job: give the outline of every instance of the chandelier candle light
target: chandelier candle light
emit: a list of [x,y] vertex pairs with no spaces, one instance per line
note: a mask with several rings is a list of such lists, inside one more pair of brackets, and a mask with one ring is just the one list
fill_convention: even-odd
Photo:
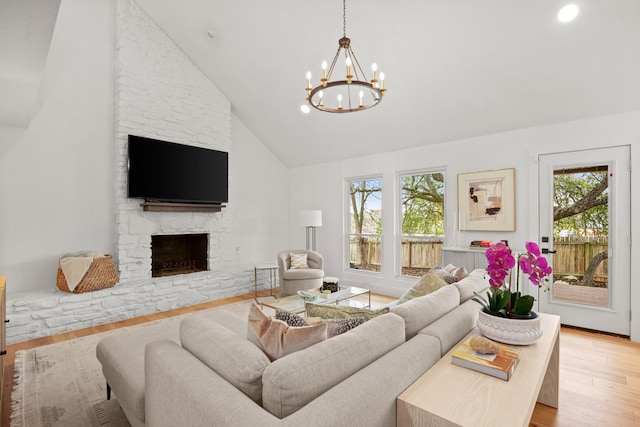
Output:
[[[321,111],[336,113],[344,113],[364,110],[379,104],[385,94],[384,79],[384,73],[377,73],[377,66],[374,62],[371,67],[372,73],[372,79],[368,81],[350,45],[351,40],[346,36],[346,0],[343,0],[343,37],[339,39],[339,47],[329,68],[326,61],[322,61],[322,75],[319,86],[313,87],[311,82],[312,76],[310,71],[306,73],[307,83],[307,102],[313,107]],[[341,56],[344,56],[344,65],[346,72],[344,80],[331,80],[336,65]]]

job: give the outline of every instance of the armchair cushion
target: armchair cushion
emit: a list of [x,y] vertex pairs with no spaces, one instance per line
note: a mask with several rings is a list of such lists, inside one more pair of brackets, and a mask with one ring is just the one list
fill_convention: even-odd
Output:
[[308,254],[301,254],[291,253],[290,255],[290,259],[291,269],[308,269],[309,267],[307,261]]

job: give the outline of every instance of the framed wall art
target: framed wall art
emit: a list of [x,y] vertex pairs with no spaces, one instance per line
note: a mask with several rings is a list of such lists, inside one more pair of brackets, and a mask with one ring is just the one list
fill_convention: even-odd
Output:
[[459,231],[515,231],[515,168],[464,173],[458,174],[458,207]]

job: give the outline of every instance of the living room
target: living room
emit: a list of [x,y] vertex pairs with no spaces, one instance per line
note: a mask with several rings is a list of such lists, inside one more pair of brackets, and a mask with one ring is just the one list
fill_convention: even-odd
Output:
[[[394,244],[384,245],[382,272],[376,275],[344,269],[345,179],[380,175],[386,192],[382,202],[384,230],[395,230],[396,179],[399,172],[442,167],[446,172],[446,241],[449,246],[465,246],[474,239],[507,239],[517,247],[538,236],[538,196],[537,167],[538,155],[622,146],[630,147],[631,163],[640,161],[640,97],[638,91],[637,24],[624,45],[600,47],[624,58],[620,80],[584,81],[585,90],[601,94],[601,112],[576,110],[558,118],[550,115],[543,122],[539,113],[561,100],[552,96],[539,99],[535,89],[519,91],[520,101],[499,110],[475,110],[454,119],[477,123],[476,133],[460,134],[453,122],[450,135],[414,135],[398,112],[392,80],[401,80],[402,67],[386,64],[389,91],[381,105],[370,111],[327,118],[318,112],[303,116],[297,109],[304,100],[304,90],[300,90],[300,102],[291,107],[291,127],[321,128],[318,139],[306,139],[282,133],[290,151],[261,141],[259,128],[288,128],[286,121],[254,128],[244,121],[245,107],[261,90],[261,67],[273,67],[266,52],[255,53],[254,80],[243,83],[253,89],[239,99],[228,98],[200,69],[170,37],[171,29],[159,24],[171,18],[169,9],[153,9],[151,2],[62,0],[51,30],[51,40],[30,118],[21,125],[0,124],[0,219],[0,274],[7,276],[9,325],[8,338],[16,341],[73,329],[77,321],[32,329],[38,319],[25,317],[25,304],[11,305],[11,301],[28,301],[46,294],[42,310],[49,309],[58,259],[63,253],[88,249],[112,254],[122,262],[126,234],[132,227],[145,228],[157,214],[142,213],[136,202],[125,198],[126,134],[133,134],[205,146],[230,152],[229,204],[206,225],[218,236],[210,272],[201,279],[212,291],[153,307],[154,311],[252,292],[254,263],[274,260],[278,250],[305,246],[305,229],[298,221],[300,210],[315,209],[323,211],[323,225],[317,229],[317,249],[325,257],[326,271],[346,282],[364,283],[376,293],[398,297],[412,282],[396,275]],[[516,174],[516,231],[504,233],[464,232],[458,230],[456,176],[461,173],[514,167]],[[278,97],[278,84],[304,86],[304,72],[332,52],[338,34],[327,30],[328,41],[318,51],[306,52],[299,64],[281,63],[285,78],[263,86],[269,97]],[[640,285],[632,280],[629,300],[631,305],[630,338],[640,342]],[[428,91],[397,99],[416,99],[412,121],[441,122],[444,116],[428,117],[420,112],[433,98]],[[514,106],[537,113],[536,119],[510,128],[500,124],[510,118]],[[640,178],[631,172],[630,217],[638,217]],[[354,35],[354,48],[365,61],[377,59],[366,37]],[[150,283],[120,267],[122,282],[114,288],[144,287]],[[638,6],[626,1],[617,13],[627,16],[623,22],[638,22]],[[105,311],[105,322],[145,313],[132,309]],[[487,64],[452,74],[463,79],[470,74],[490,73],[494,68]],[[332,123],[355,129],[356,138],[340,139]],[[449,74],[435,60],[429,67],[438,79]],[[438,97],[438,110],[455,110],[458,106]],[[198,215],[186,214],[166,227],[179,227],[186,216],[198,223]],[[185,279],[165,279],[159,286],[179,285]],[[271,40],[274,49],[288,50],[283,40]],[[567,74],[582,76],[584,63],[580,63]],[[640,241],[640,231],[631,225],[631,241]],[[630,261],[630,276],[637,277],[639,265]],[[631,246],[631,261],[639,258],[638,248]],[[340,17],[340,4],[326,14]],[[354,21],[358,7],[349,3]],[[215,44],[225,37],[223,32],[212,39]],[[208,43],[207,28],[198,28]],[[385,235],[385,243],[394,242],[394,235]],[[491,92],[483,92],[481,96],[490,102]],[[214,46],[203,55],[216,55]],[[554,80],[540,71],[543,80]],[[415,45],[414,55],[424,47]],[[190,230],[206,226],[185,226]]]

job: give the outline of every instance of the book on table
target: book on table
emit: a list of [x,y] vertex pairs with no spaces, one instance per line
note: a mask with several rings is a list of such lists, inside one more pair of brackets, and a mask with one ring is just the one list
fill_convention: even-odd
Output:
[[481,354],[474,351],[471,347],[469,342],[472,337],[468,337],[464,342],[459,345],[452,353],[452,364],[478,371],[508,381],[515,370],[518,360],[519,348],[497,343],[500,348],[499,352],[495,354]]

